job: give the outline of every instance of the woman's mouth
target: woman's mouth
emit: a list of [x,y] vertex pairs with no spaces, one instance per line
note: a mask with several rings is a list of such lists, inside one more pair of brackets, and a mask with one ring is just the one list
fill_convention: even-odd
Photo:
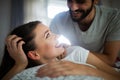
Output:
[[55,47],[57,48],[64,47],[64,44],[69,45],[71,45],[70,41],[65,37],[63,35],[59,36],[59,37],[56,41],[56,43]]
[[62,44],[58,42],[57,43],[55,46],[57,48],[63,47],[62,46]]

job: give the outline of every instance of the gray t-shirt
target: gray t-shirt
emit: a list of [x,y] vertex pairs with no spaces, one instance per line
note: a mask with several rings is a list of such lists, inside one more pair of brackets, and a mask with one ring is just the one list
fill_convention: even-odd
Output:
[[81,46],[89,50],[97,52],[101,52],[103,48],[104,43],[107,41],[113,41],[120,40],[120,10],[116,9],[108,8],[101,6],[95,6],[96,10],[95,18],[94,19],[91,25],[88,30],[84,32],[80,30],[78,24],[75,22],[73,22],[68,11],[60,13],[61,14],[56,15],[56,16],[52,21],[50,27],[50,28],[52,32],[57,34],[61,34],[70,40],[70,41],[72,45],[76,45]]
[[[53,79],[47,77],[41,78],[36,77],[35,75],[38,69],[43,66],[46,65],[45,63],[44,65],[42,65],[31,68],[24,70],[13,77],[11,80],[62,80],[66,79],[67,80],[74,80],[72,79],[77,80],[81,79],[84,80],[89,80],[87,79],[92,80],[102,80],[104,79],[96,77],[88,76],[70,76],[64,77],[64,76],[56,78],[56,79],[55,78]],[[67,54],[65,58],[62,60],[66,60],[71,61],[76,63],[90,66],[95,68],[95,67],[91,65],[86,63],[88,55],[89,55],[89,51],[81,47],[77,46],[74,46],[67,48]],[[71,77],[71,79],[68,78]]]

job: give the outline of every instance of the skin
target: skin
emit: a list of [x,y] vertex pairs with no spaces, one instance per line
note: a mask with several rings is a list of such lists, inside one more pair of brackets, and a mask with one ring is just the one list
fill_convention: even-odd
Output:
[[42,24],[39,24],[37,28],[34,30],[35,36],[34,42],[35,42],[36,47],[37,47],[35,51],[30,51],[29,53],[31,54],[27,56],[32,57],[31,53],[33,53],[39,55],[38,61],[39,60],[38,62],[41,62],[42,64],[47,63],[50,61],[55,61],[56,60],[56,56],[58,56],[64,52],[65,50],[63,47],[63,46],[56,47],[58,46],[58,39],[57,41],[58,37],[58,36],[54,34],[50,31],[48,27]]
[[[41,77],[47,76],[52,77],[57,77],[61,75],[83,75],[96,76],[105,78],[107,80],[116,80],[120,78],[119,76],[120,76],[118,72],[117,72],[112,68],[106,64],[98,58],[92,54],[90,51],[87,61],[87,63],[91,64],[97,67],[96,68],[96,69],[85,65],[73,63],[74,62],[64,61],[59,61],[55,58],[58,56],[64,53],[65,52],[65,48],[62,45],[58,47],[58,43],[57,40],[58,36],[52,33],[51,32],[48,27],[42,24],[39,24],[33,32],[34,32],[35,36],[34,40],[36,47],[36,49],[28,52],[28,57],[29,57],[36,62],[41,64],[48,63],[47,65],[39,69],[37,74],[35,75]],[[17,42],[22,39],[21,38],[16,36],[17,35],[10,35],[6,40],[7,47],[10,55],[15,61],[16,63],[12,69],[7,73],[3,79],[3,80],[7,80],[14,76],[16,74],[24,70],[28,63],[27,58],[22,49],[22,45],[25,44],[23,41]],[[16,45],[17,43],[18,45],[18,46]],[[49,72],[47,71],[50,70]],[[93,72],[95,73],[90,73]],[[69,66],[70,65],[72,66]],[[105,67],[102,67],[103,66]]]

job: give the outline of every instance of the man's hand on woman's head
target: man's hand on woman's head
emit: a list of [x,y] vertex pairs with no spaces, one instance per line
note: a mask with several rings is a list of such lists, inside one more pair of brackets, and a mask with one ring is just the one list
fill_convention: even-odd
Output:
[[9,35],[6,39],[6,43],[7,49],[9,53],[9,54],[15,61],[16,66],[17,65],[21,65],[22,67],[22,65],[27,66],[28,65],[28,61],[26,56],[22,48],[22,45],[26,43],[25,42],[21,40],[23,39],[15,35]]

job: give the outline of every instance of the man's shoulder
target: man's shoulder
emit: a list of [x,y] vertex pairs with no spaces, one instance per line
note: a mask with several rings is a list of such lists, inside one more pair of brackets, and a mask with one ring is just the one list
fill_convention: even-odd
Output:
[[100,10],[100,12],[103,12],[106,13],[104,12],[109,13],[119,13],[120,11],[120,9],[116,8],[109,7],[105,6],[101,5],[103,6],[95,6],[97,10]]
[[120,15],[120,9],[116,8],[114,8],[103,6],[96,6],[96,13],[97,15],[95,16],[99,16],[96,18],[103,19],[104,19],[104,21],[108,22],[108,23],[112,21],[113,21],[113,22],[117,20],[118,21],[119,21]]
[[53,27],[55,23],[57,27],[58,26],[62,25],[62,26],[67,24],[65,23],[70,23],[71,19],[69,12],[70,11],[63,11],[65,12],[58,13],[52,20],[50,26],[52,26]]

